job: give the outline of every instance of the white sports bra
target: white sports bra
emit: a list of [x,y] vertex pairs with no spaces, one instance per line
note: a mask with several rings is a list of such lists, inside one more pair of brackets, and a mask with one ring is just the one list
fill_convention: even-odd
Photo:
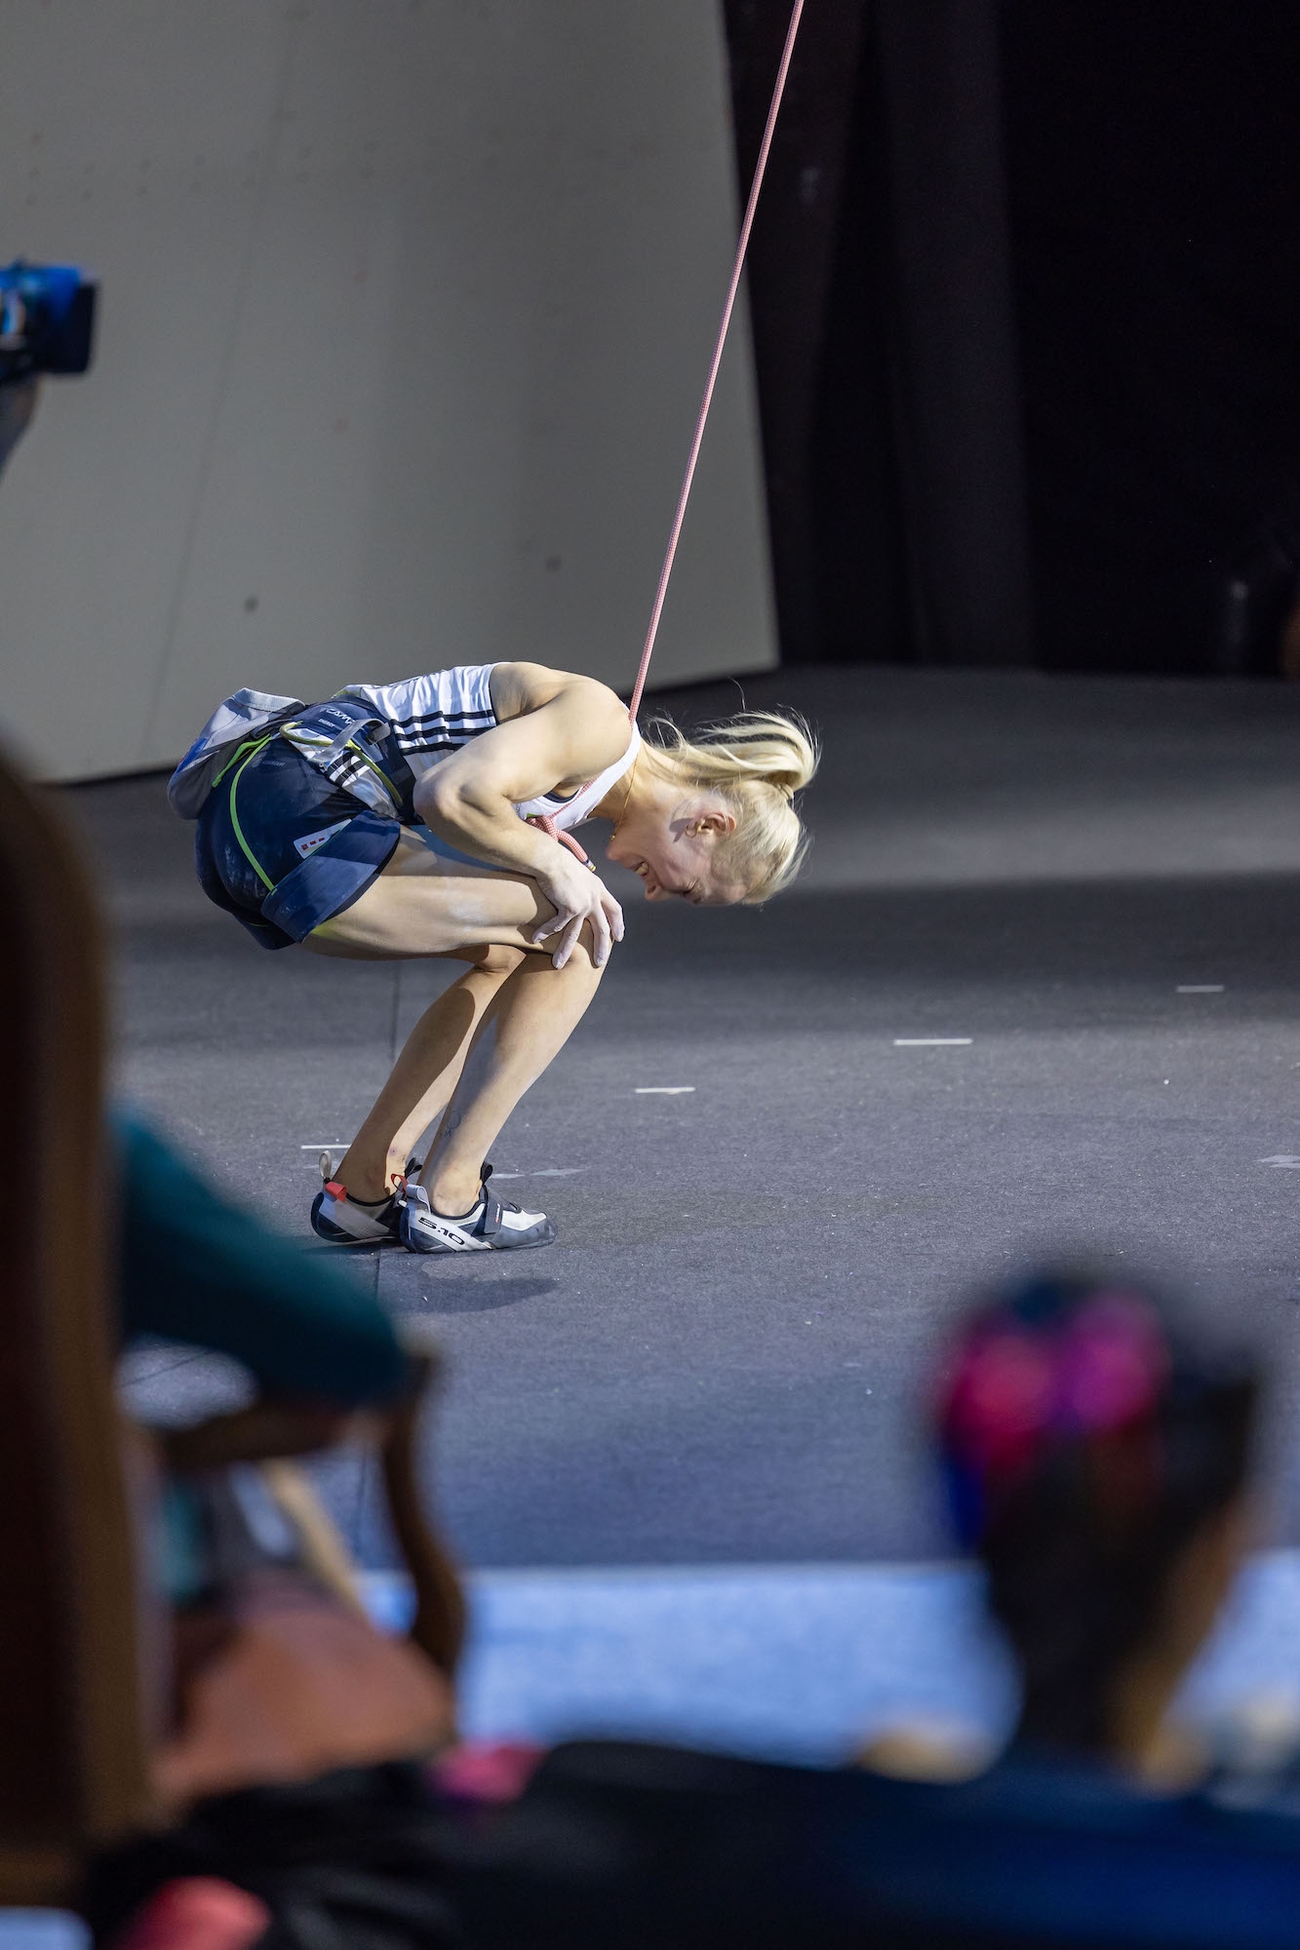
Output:
[[522,818],[549,817],[560,831],[568,831],[586,819],[614,785],[629,772],[635,762],[641,743],[640,731],[633,725],[629,745],[621,757],[568,799],[549,793],[515,805]]

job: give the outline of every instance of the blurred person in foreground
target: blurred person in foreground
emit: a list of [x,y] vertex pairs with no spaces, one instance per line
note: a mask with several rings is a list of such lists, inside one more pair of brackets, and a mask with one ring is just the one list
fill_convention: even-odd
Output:
[[[1201,1779],[1214,1763],[1198,1737],[1166,1712],[1186,1670],[1211,1628],[1244,1557],[1252,1527],[1247,1477],[1260,1388],[1255,1362],[1243,1351],[1194,1333],[1168,1298],[1127,1278],[1049,1270],[1029,1275],[980,1303],[964,1318],[941,1356],[931,1396],[932,1428],[956,1536],[983,1566],[987,1607],[1006,1638],[1020,1684],[1019,1720],[999,1767],[1087,1764],[1139,1785],[1185,1785]],[[961,1780],[987,1768],[993,1751],[982,1739],[918,1722],[893,1729],[870,1742],[863,1760],[882,1773],[916,1779]]]
[[946,1353],[935,1397],[936,1430],[955,1528],[985,1567],[988,1606],[1007,1637],[1023,1687],[1020,1718],[1006,1764],[1085,1762],[1147,1786],[1185,1785],[1203,1776],[1211,1758],[1167,1717],[1173,1695],[1226,1598],[1252,1534],[1247,1480],[1259,1390],[1255,1361],[1198,1331],[1166,1297],[1127,1279],[1049,1272],[1032,1276],[975,1310]]
[[[1222,1758],[1168,1710],[1225,1601],[1252,1537],[1249,1467],[1259,1398],[1259,1370],[1254,1357],[1195,1328],[1167,1296],[1129,1277],[1052,1270],[1035,1272],[975,1306],[946,1347],[933,1390],[934,1433],[957,1536],[983,1564],[988,1609],[1006,1636],[1022,1693],[1015,1733],[994,1773],[1075,1776],[1149,1792],[1189,1790],[1222,1772]],[[974,1742],[916,1725],[874,1739],[862,1759],[880,1773],[948,1781],[979,1773],[991,1757]]]

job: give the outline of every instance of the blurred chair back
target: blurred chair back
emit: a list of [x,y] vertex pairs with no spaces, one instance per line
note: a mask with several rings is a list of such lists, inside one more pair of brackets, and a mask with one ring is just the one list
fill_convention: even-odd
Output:
[[0,1905],[57,1899],[85,1848],[125,1832],[147,1816],[150,1802],[138,1645],[137,1598],[125,1454],[113,1393],[111,1196],[103,1125],[104,965],[96,909],[78,847],[48,799],[0,757],[0,874],[6,922],[0,966],[0,1162],[10,1204],[4,1259],[0,1380]]

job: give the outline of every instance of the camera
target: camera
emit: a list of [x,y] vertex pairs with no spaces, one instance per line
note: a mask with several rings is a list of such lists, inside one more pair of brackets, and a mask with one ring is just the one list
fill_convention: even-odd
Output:
[[75,266],[34,266],[20,259],[0,269],[0,386],[36,374],[82,374],[90,365],[98,286]]

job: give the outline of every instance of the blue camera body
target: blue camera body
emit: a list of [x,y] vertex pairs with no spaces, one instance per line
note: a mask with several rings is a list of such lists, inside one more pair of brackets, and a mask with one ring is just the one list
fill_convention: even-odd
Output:
[[37,266],[18,260],[0,270],[0,385],[34,374],[82,374],[88,369],[91,357],[98,285],[72,266]]

